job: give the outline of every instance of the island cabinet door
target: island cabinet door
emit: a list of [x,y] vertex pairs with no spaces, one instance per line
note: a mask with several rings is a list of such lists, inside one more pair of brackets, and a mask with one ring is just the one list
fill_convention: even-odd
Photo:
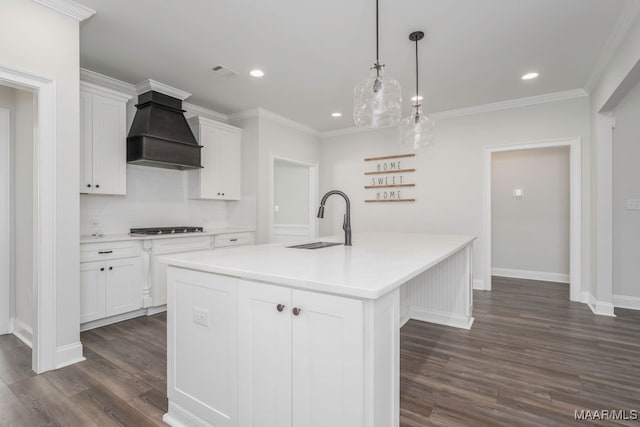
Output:
[[242,427],[291,427],[291,289],[246,281],[241,281],[238,292],[239,308],[239,424]]
[[363,301],[305,291],[292,290],[292,380],[293,427],[364,427],[364,338]]

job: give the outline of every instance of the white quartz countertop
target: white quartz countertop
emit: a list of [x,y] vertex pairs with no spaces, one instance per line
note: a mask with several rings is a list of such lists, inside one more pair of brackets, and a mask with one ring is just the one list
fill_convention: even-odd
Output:
[[80,244],[93,243],[97,243],[132,240],[140,240],[159,239],[187,237],[209,236],[214,235],[235,233],[250,232],[254,232],[254,229],[240,228],[219,228],[215,229],[209,229],[202,232],[188,233],[165,234],[161,235],[140,235],[118,234],[106,234],[98,237],[83,235],[80,238]]
[[[411,279],[473,242],[475,236],[408,233],[364,233],[353,235],[353,246],[348,247],[341,245],[312,250],[287,248],[285,244],[272,244],[227,248],[223,251],[200,251],[161,256],[160,261],[173,266],[284,285],[295,288],[360,298],[377,299]],[[316,239],[311,241],[343,241],[337,237]]]

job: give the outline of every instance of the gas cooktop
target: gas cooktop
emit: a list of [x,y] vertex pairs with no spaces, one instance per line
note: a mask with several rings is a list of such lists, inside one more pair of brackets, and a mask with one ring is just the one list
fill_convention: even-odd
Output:
[[175,227],[163,227],[141,228],[131,228],[129,235],[161,235],[168,234],[191,233],[195,233],[204,232],[203,227],[181,226]]

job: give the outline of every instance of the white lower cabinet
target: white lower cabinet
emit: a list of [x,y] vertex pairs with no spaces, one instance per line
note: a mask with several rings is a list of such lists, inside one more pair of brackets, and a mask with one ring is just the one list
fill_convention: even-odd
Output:
[[139,257],[81,263],[81,273],[80,288],[81,302],[80,323],[83,323],[135,310],[142,307],[142,274],[141,261]]
[[266,427],[364,427],[364,303],[359,300],[246,281],[236,278],[170,267],[168,275],[169,285],[168,327],[168,380],[169,412],[163,419],[171,425]]

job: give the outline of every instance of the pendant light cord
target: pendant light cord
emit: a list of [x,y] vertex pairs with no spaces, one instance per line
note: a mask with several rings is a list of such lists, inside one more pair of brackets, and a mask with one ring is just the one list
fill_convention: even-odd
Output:
[[418,105],[419,99],[419,84],[418,69],[419,71],[418,64],[418,39],[416,38],[415,44],[415,48],[416,68],[416,106]]
[[376,0],[376,67],[377,77],[380,77],[380,70],[379,49],[379,0]]

